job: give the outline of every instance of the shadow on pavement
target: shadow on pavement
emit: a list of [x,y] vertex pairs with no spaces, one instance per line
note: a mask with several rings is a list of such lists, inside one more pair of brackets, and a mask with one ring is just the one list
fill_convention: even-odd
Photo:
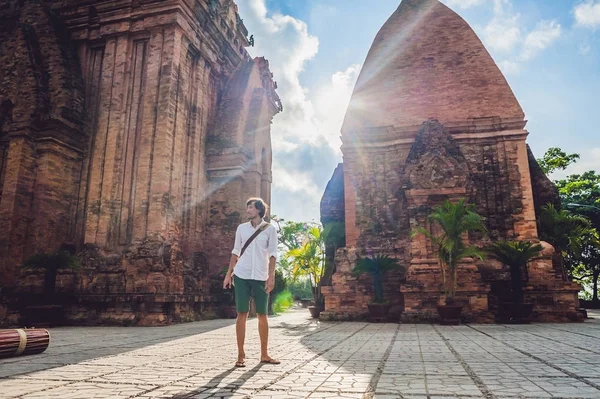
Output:
[[49,329],[51,337],[49,348],[43,354],[0,359],[0,378],[17,376],[23,374],[69,365],[104,357],[117,355],[168,342],[173,341],[227,327],[235,323],[231,318],[156,327],[61,327]]
[[262,364],[257,364],[257,365],[249,369],[238,377],[236,380],[229,382],[225,385],[219,386],[223,380],[234,372],[237,368],[233,367],[215,376],[207,383],[194,390],[172,396],[172,399],[181,399],[192,398],[195,396],[200,394],[205,395],[213,394],[223,399],[232,397],[239,396],[238,390],[241,386],[258,372],[264,365]]

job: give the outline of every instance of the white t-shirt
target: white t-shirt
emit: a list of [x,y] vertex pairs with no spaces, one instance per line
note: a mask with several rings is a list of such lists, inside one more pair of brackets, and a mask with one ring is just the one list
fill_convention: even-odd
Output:
[[[269,225],[266,229],[259,234],[250,244],[243,254],[238,260],[233,273],[240,278],[263,281],[267,281],[268,277],[269,259],[274,256],[277,260],[277,246],[278,242],[276,229],[273,225]],[[238,226],[234,246],[232,254],[239,256],[242,248],[246,242],[254,233],[258,229],[267,222],[262,221],[255,229],[250,222],[244,223]]]

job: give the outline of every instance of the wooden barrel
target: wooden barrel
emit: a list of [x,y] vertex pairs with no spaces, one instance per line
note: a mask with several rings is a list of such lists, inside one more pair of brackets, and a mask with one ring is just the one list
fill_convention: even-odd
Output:
[[6,330],[0,330],[0,358],[3,358],[16,356],[38,354],[43,352],[48,348],[50,340],[50,335],[47,329],[8,329]]

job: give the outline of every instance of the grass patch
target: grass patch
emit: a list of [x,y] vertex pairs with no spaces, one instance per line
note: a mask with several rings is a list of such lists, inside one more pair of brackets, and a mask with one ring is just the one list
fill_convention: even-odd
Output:
[[280,313],[284,312],[289,308],[293,306],[294,302],[292,293],[287,289],[277,294],[273,302],[273,311],[276,313]]

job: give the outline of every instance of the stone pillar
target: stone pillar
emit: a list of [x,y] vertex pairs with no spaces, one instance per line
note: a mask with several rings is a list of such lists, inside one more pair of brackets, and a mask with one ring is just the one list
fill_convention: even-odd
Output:
[[75,218],[81,170],[82,152],[78,149],[52,138],[38,139],[36,155],[37,154],[36,182],[31,214],[30,237],[30,245],[34,253],[54,251],[66,242],[74,242],[75,236]]
[[129,41],[127,35],[118,35],[108,39],[105,45],[99,91],[100,100],[93,144],[91,151],[89,186],[87,199],[85,243],[92,243],[101,247],[112,248],[112,244],[109,240],[116,232],[111,229],[117,209],[116,194],[118,187],[118,168],[117,164],[121,142],[122,115],[126,102],[125,68],[127,64],[128,48]]
[[23,135],[11,137],[6,154],[6,167],[3,173],[4,175],[2,193],[0,200],[0,245],[0,280],[4,287],[11,287],[17,281],[17,266],[23,262],[25,256],[28,252],[28,229],[31,216],[32,199],[34,190],[35,176],[32,172],[35,168],[35,153],[34,144],[30,137]]
[[344,159],[344,167],[343,171],[344,177],[344,193],[345,215],[346,247],[354,247],[357,243],[360,233],[359,227],[357,225],[357,219],[356,215],[357,211],[357,203],[356,184],[354,180],[356,171],[354,170],[357,166],[355,162],[356,156],[353,154],[345,154]]
[[522,204],[523,210],[519,220],[515,224],[515,234],[522,240],[529,240],[538,238],[536,219],[535,208],[532,187],[531,176],[527,151],[527,146],[524,138],[515,143],[517,147],[517,164],[522,190]]

